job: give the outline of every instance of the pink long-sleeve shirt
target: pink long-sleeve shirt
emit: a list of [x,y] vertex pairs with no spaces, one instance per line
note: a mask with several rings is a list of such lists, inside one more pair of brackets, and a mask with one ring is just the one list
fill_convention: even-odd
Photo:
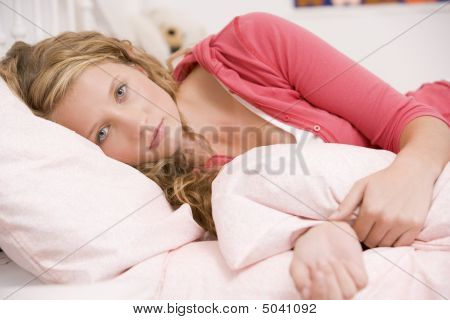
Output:
[[173,72],[174,78],[178,81],[184,80],[197,63],[212,74],[234,93],[269,115],[287,124],[297,128],[310,131],[319,136],[326,142],[349,144],[359,146],[385,149],[395,153],[399,152],[401,134],[408,122],[420,116],[432,116],[442,120],[450,126],[450,120],[445,118],[434,106],[420,102],[413,96],[403,95],[369,71],[349,58],[307,29],[271,14],[256,12],[236,17],[218,33],[209,36],[194,46],[190,52],[184,56]]

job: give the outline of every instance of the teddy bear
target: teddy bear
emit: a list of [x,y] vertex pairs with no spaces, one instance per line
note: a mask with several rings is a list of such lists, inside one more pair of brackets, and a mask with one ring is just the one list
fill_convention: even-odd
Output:
[[[186,14],[178,10],[164,7],[157,7],[143,10],[141,14],[135,16],[130,19],[135,36],[135,44],[143,49],[148,53],[152,55],[164,64],[171,55],[179,50],[191,47],[201,40],[207,35],[205,27],[200,24],[195,22],[187,17]],[[177,63],[176,59],[173,63]]]
[[[108,35],[113,36],[119,39],[125,39],[130,41],[138,48],[142,49],[150,54],[165,66],[168,58],[178,50],[193,46],[207,35],[205,27],[186,16],[186,13],[178,9],[162,6],[151,6],[150,2],[138,1],[131,1],[129,6],[116,6],[111,4],[111,0],[96,0],[93,21],[95,29]],[[171,62],[176,63],[177,59]]]

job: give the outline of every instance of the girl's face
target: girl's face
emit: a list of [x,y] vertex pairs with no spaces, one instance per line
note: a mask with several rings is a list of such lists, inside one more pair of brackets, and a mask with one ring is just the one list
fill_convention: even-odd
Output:
[[[95,66],[91,66],[84,70],[80,76],[76,78],[68,93],[56,107],[49,119],[74,131],[100,146],[106,155],[117,160],[131,165],[135,165],[171,156],[180,146],[182,139],[181,123],[178,110],[175,103],[169,94],[148,78],[142,69],[128,65],[108,62]],[[153,142],[160,141],[150,148],[156,129],[162,123],[157,137]]]

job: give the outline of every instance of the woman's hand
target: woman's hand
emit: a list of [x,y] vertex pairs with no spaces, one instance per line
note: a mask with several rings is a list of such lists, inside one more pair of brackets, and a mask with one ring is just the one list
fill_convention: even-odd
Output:
[[290,272],[295,284],[301,295],[302,299],[350,299],[360,290],[365,287],[368,281],[362,258],[362,250],[354,231],[348,223],[344,222],[325,222],[312,228],[298,238],[295,245],[294,252],[294,256],[290,268]]
[[418,167],[408,167],[403,163],[399,164],[394,162],[390,166],[356,182],[338,208],[339,214],[331,215],[330,220],[343,220],[354,212],[360,204],[360,211],[353,225],[359,240],[371,248],[379,246],[403,246],[410,245],[416,238],[424,224],[431,203],[434,181],[424,168]]

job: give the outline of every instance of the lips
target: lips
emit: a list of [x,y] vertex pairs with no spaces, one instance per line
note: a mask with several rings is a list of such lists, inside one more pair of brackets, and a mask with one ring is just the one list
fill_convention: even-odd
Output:
[[150,144],[149,149],[153,149],[154,148],[158,145],[161,138],[161,134],[160,133],[164,119],[163,117],[160,122],[158,126],[155,130]]

